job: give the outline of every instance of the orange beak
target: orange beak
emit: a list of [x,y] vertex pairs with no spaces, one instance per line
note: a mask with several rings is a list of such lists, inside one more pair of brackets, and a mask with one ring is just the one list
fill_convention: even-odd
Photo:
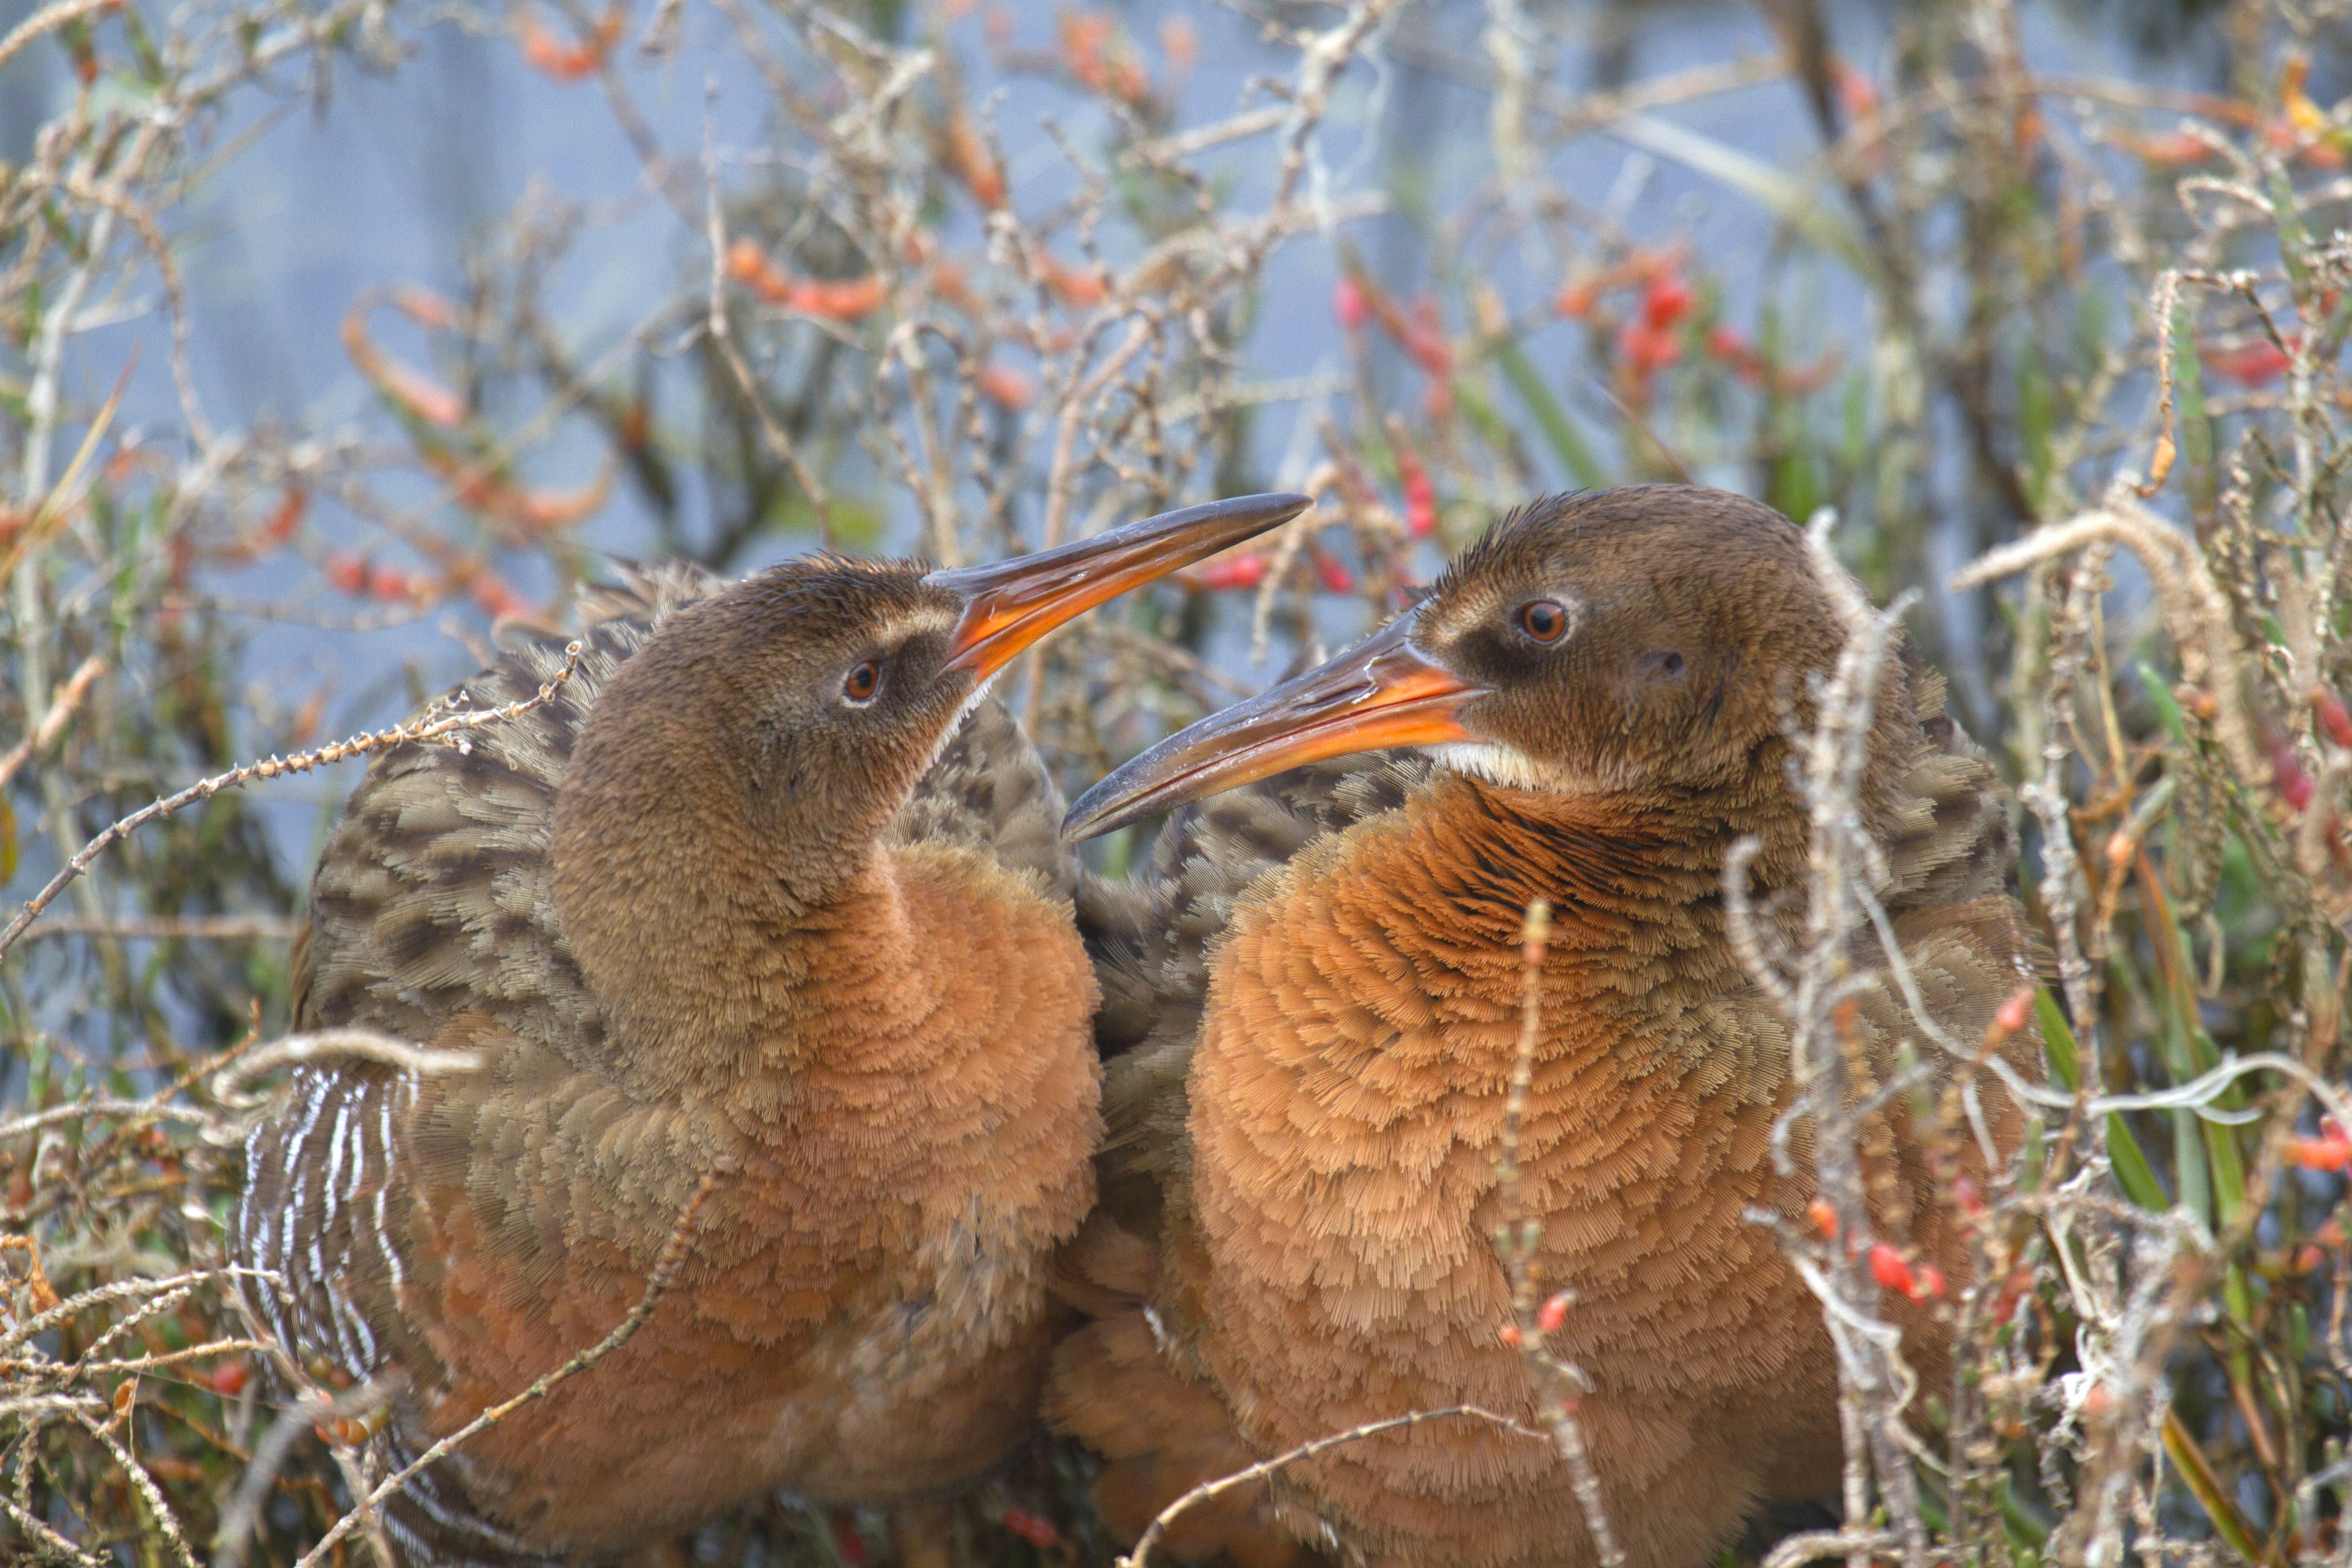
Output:
[[1409,612],[1356,647],[1316,668],[1195,723],[1131,760],[1098,782],[1076,802],[1062,825],[1066,840],[1090,837],[1209,795],[1307,763],[1370,750],[1473,740],[1458,716],[1464,706],[1490,690],[1437,666],[1411,645],[1410,633],[1416,617]]
[[983,682],[1046,633],[1118,595],[1234,545],[1291,519],[1312,504],[1309,498],[1290,493],[1232,498],[1173,511],[1049,550],[989,564],[932,572],[923,581],[961,595],[966,604],[941,673],[966,668]]

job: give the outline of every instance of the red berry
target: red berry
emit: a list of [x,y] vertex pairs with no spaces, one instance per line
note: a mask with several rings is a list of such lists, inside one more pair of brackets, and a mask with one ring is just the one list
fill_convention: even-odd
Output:
[[1542,1333],[1549,1334],[1559,1329],[1564,1323],[1573,1292],[1563,1290],[1549,1298],[1540,1308],[1538,1316],[1538,1325]]
[[1972,1215],[1981,1213],[1984,1207],[1983,1200],[1976,1184],[1970,1176],[1962,1173],[1954,1179],[1953,1194],[1955,1205],[1963,1214]]
[[1685,280],[1675,273],[1664,273],[1652,281],[1643,297],[1643,309],[1644,321],[1652,330],[1662,331],[1681,319],[1691,303],[1692,290]]
[[337,591],[355,596],[364,592],[370,569],[365,563],[352,555],[338,552],[328,556],[324,568],[329,582]]
[[2287,1140],[2284,1151],[2285,1156],[2290,1162],[2307,1169],[2321,1171],[2341,1171],[2352,1166],[2352,1142],[2336,1138]]
[[523,601],[496,577],[486,575],[475,580],[471,585],[470,595],[477,605],[495,617],[522,614],[527,607]]
[[1995,1026],[2005,1034],[2013,1034],[2021,1031],[2026,1026],[2034,997],[2034,989],[2029,986],[2021,986],[2006,997],[1995,1016]]
[[2313,703],[2323,726],[2333,742],[2339,747],[2352,749],[2352,715],[2336,694],[2323,688],[2315,688],[2312,696]]
[[1263,584],[1268,565],[1264,556],[1255,553],[1244,553],[1211,563],[1202,569],[1200,579],[1204,587],[1213,591],[1230,589],[1253,589]]
[[246,1358],[240,1356],[222,1363],[213,1369],[210,1381],[214,1391],[221,1395],[233,1397],[240,1394],[250,1379],[251,1364]]
[[2299,813],[2308,806],[2314,795],[2314,784],[2294,752],[2291,743],[2283,733],[2274,733],[2267,744],[2273,773],[2274,790],[2290,809]]
[[1433,486],[1419,457],[1410,448],[1400,444],[1396,453],[1402,490],[1405,504],[1405,521],[1410,533],[1415,538],[1427,537],[1434,531],[1437,520],[1436,498]]
[[1635,373],[1645,374],[1676,363],[1680,357],[1680,345],[1671,333],[1652,327],[1643,322],[1632,322],[1620,329],[1617,341],[1618,354]]
[[2307,806],[2312,797],[2313,788],[2310,779],[2299,767],[2284,772],[2279,782],[2279,788],[2282,797],[2291,808],[2299,812]]
[[298,486],[286,491],[279,504],[265,526],[264,536],[272,542],[281,543],[291,538],[299,527],[307,507],[307,493]]
[[1582,320],[1589,315],[1598,301],[1600,290],[1594,282],[1588,279],[1570,284],[1563,288],[1554,300],[1554,310],[1561,316]]
[[1895,1247],[1885,1243],[1873,1245],[1869,1254],[1869,1262],[1874,1279],[1883,1288],[1911,1293],[1916,1287],[1911,1268]]
[[1435,300],[1425,296],[1415,301],[1409,320],[1390,313],[1382,321],[1403,352],[1427,375],[1441,382],[1450,376],[1455,355]]
[[1352,274],[1343,272],[1335,285],[1332,303],[1335,315],[1345,330],[1351,331],[1360,331],[1370,323],[1371,311],[1363,289]]
[[1937,1268],[1923,1265],[1916,1272],[1915,1283],[1906,1293],[1916,1302],[1944,1297],[1947,1286],[1945,1279]]
[[2292,363],[2289,354],[2276,344],[2265,339],[2228,349],[2209,351],[2201,356],[2206,366],[2215,374],[2247,386],[2257,386],[2277,379]]
[[1049,1551],[1060,1543],[1057,1529],[1048,1520],[1008,1507],[1001,1519],[1007,1531],[1041,1551]]
[[999,363],[991,363],[982,369],[976,379],[977,388],[995,405],[1014,411],[1025,409],[1035,399],[1036,388],[1034,380],[1020,370]]
[[1354,588],[1354,578],[1349,568],[1335,557],[1318,549],[1313,552],[1314,563],[1322,585],[1326,591],[1335,594],[1349,593]]
[[1507,1322],[1498,1328],[1498,1340],[1507,1347],[1517,1348],[1523,1344],[1523,1337],[1520,1328],[1515,1323]]
[[865,1540],[857,1530],[854,1515],[848,1509],[829,1510],[829,1521],[838,1555],[847,1568],[864,1568],[868,1561],[868,1552]]

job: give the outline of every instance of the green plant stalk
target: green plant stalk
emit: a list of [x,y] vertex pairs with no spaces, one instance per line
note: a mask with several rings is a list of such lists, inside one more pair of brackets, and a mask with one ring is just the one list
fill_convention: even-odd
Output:
[[2218,1534],[2248,1562],[2260,1563],[2275,1560],[2270,1544],[2262,1541],[2253,1525],[2239,1510],[2176,1411],[2168,1408],[2162,1430],[2162,1444],[2189,1489],[2208,1514]]
[[1517,434],[1501,416],[1484,394],[1468,376],[1457,376],[1449,384],[1459,410],[1465,418],[1494,451],[1507,458],[1517,448]]
[[1552,395],[1526,351],[1517,341],[1498,340],[1493,345],[1496,360],[1570,478],[1580,486],[1594,489],[1609,483],[1606,473]]
[[2038,354],[2021,353],[2017,369],[2016,416],[2018,421],[2023,486],[2038,514],[2045,510],[2053,474],[2057,399],[2048,372]]
[[2049,1538],[2049,1526],[2037,1517],[2016,1497],[2013,1480],[2005,1471],[2000,1478],[2001,1506],[2004,1524],[2013,1550],[2021,1553],[2038,1550],[2046,1545]]
[[[2199,1020],[2187,945],[2162,883],[2143,851],[2137,868],[2166,995],[2164,1045],[2167,1065],[2176,1083],[2187,1081],[2220,1064],[2220,1051]],[[2174,1112],[2183,1200],[2188,1201],[2190,1173],[2209,1184],[2202,1214],[2217,1236],[2240,1225],[2246,1204],[2243,1156],[2236,1129],[2183,1110]],[[2249,1337],[2255,1337],[2252,1292],[2241,1264],[2232,1258],[2225,1267],[2222,1298],[2231,1321]],[[2252,1370],[2242,1348],[2233,1350],[2228,1358],[2231,1377],[2250,1381]],[[2214,1099],[2222,1109],[2242,1109],[2244,1099],[2234,1085]],[[2201,1137],[2188,1136],[2192,1121]]]
[[[2151,933],[2168,997],[2166,1055],[2176,1082],[2185,1082],[2220,1065],[2221,1056],[2199,1016],[2189,949],[2161,882],[2144,852],[2138,858],[2137,870],[2152,926]],[[2224,1225],[2234,1223],[2245,1204],[2243,1154],[2234,1127],[2198,1117],[2215,1185],[2218,1221]],[[2233,1110],[2244,1108],[2244,1094],[2233,1084],[2214,1098],[2218,1108]]]
[[2215,1229],[2216,1218],[2211,1175],[2193,1111],[2176,1109],[2168,1114],[2172,1127],[2176,1194],[2179,1205],[2191,1212],[2208,1230]]
[[2150,665],[2143,659],[2137,664],[2137,669],[2148,700],[2157,711],[2160,722],[2169,739],[2185,748],[2189,743],[2184,717],[2168,682]]
[[[2163,1212],[2171,1206],[2142,1150],[2120,1113],[2109,1113],[2106,1130],[2109,1159],[2118,1183],[2130,1201],[2152,1212]],[[2074,1091],[2078,1082],[2078,1047],[2061,1009],[2046,989],[2036,990],[2035,1008],[2053,1076],[2066,1091]]]
[[2283,163],[2274,165],[2268,181],[2275,227],[2280,246],[2280,259],[2293,285],[2294,295],[2299,303],[2305,299],[2312,283],[2311,271],[2306,254],[2312,242],[2303,222],[2291,178]]
[[[2011,1476],[2005,1470],[1998,1473],[2003,1525],[2011,1551],[2021,1554],[2037,1550],[2048,1542],[2048,1527],[2035,1517],[2016,1499]],[[1948,1535],[1951,1530],[1950,1514],[1946,1492],[1937,1489],[1950,1485],[1948,1479],[1938,1472],[1932,1482],[1923,1475],[1917,1489],[1921,1515],[1932,1532]]]

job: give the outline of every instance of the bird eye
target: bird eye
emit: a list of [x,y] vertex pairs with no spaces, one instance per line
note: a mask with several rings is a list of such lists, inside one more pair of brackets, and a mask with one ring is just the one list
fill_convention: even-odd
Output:
[[850,703],[863,705],[872,700],[879,688],[882,672],[880,661],[869,659],[854,668],[844,679],[843,698]]
[[1524,631],[1536,641],[1548,644],[1558,641],[1569,628],[1569,616],[1561,605],[1549,600],[1538,600],[1524,605],[1518,615],[1519,623]]

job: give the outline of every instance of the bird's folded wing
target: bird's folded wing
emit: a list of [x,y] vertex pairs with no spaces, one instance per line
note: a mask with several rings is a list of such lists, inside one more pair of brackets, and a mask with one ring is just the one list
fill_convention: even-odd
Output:
[[429,1345],[401,1311],[400,1296],[412,1277],[405,1234],[414,1192],[403,1150],[415,1096],[415,1079],[376,1066],[336,1065],[303,1068],[285,1085],[278,1110],[257,1123],[247,1144],[247,1182],[235,1221],[234,1254],[261,1274],[239,1279],[246,1301],[261,1325],[284,1344],[313,1379],[331,1386],[354,1384],[391,1366],[421,1368],[428,1379],[439,1373]]
[[[362,1026],[415,1042],[428,1041],[459,1012],[482,1011],[520,1034],[590,1064],[601,1059],[604,1021],[563,942],[553,900],[549,843],[554,804],[575,741],[599,690],[647,634],[644,623],[612,619],[588,628],[581,663],[548,701],[506,720],[391,748],[373,762],[330,837],[312,882],[308,928],[297,952],[292,999],[298,1029]],[[456,711],[528,701],[563,668],[562,647],[533,642],[469,680],[442,702]]]
[[1985,752],[1945,710],[1946,682],[1942,675],[1911,657],[1906,659],[1915,712],[1920,728],[1921,748],[1904,783],[1907,808],[1886,845],[1892,884],[1888,902],[1922,907],[1968,901],[2004,891],[2011,879],[2017,854],[2009,819],[2010,799]]
[[[364,1062],[304,1067],[287,1085],[281,1110],[259,1122],[247,1148],[251,1177],[238,1217],[240,1253],[278,1276],[247,1290],[265,1326],[339,1384],[397,1365],[418,1397],[432,1401],[457,1381],[502,1398],[595,1342],[631,1307],[704,1172],[731,1166],[740,1151],[730,1129],[689,1104],[637,1101],[480,1015],[460,1016],[428,1043],[472,1055],[476,1068],[418,1076]],[[697,1271],[734,1262],[698,1241]]]
[[613,563],[616,575],[614,581],[583,585],[577,591],[571,610],[575,626],[583,628],[613,621],[633,621],[647,626],[655,626],[682,605],[719,594],[730,586],[729,581],[698,564],[676,560],[644,562],[617,557]]

